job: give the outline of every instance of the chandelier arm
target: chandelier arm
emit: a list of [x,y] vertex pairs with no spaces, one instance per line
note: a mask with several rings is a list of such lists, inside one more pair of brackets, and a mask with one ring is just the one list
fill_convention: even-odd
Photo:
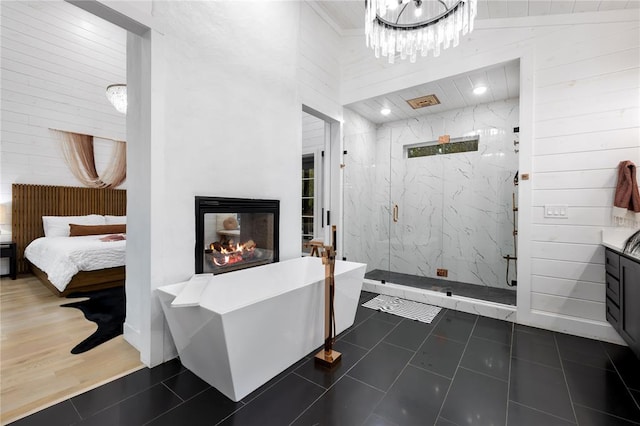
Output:
[[[458,46],[461,34],[465,35],[473,30],[473,22],[477,14],[477,0],[397,0],[399,8],[393,5],[394,0],[365,0],[365,33],[367,46],[373,48],[376,58],[383,56],[387,57],[390,64],[394,63],[396,51],[400,53],[401,60],[408,57],[411,64],[416,62],[417,52],[424,58],[431,51],[434,57],[438,57],[442,49]],[[413,2],[416,8],[415,19],[406,17],[401,19],[409,2]],[[420,8],[424,2],[430,2],[426,18]],[[444,8],[438,10],[438,3]],[[448,3],[453,3],[451,7],[447,7]]]
[[405,3],[402,8],[400,12],[399,11],[397,19],[395,23],[397,26],[400,19],[402,14],[403,14],[409,3]]
[[411,30],[419,29],[427,27],[433,25],[455,13],[455,11],[465,3],[465,0],[459,0],[452,8],[428,21],[423,23],[417,24],[400,24],[385,20],[376,14],[375,21],[380,25],[390,29]]

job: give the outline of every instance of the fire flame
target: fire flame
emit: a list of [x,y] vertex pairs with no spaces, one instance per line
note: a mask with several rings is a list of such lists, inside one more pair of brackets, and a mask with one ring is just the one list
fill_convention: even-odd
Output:
[[254,255],[256,244],[252,239],[244,243],[236,243],[234,247],[232,242],[224,246],[218,242],[209,244],[213,254],[212,258],[213,262],[216,266],[222,266],[231,265],[246,260],[251,259]]

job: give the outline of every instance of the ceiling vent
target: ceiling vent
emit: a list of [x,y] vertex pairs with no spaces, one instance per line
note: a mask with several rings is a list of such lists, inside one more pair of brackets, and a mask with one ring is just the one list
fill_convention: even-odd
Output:
[[408,100],[407,102],[413,109],[417,109],[436,105],[440,104],[440,102],[434,93],[430,95],[424,96]]

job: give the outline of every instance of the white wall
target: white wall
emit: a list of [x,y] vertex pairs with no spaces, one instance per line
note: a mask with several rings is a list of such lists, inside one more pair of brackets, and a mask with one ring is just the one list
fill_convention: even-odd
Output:
[[318,205],[315,235],[327,242],[332,241],[331,226],[321,226],[326,217],[321,221],[322,210],[331,212],[331,225],[338,225],[337,245],[339,257],[341,254],[343,227],[341,223],[342,212],[341,173],[340,165],[343,161],[342,156],[342,105],[340,101],[341,80],[340,63],[340,55],[342,47],[342,38],[322,9],[310,2],[299,1],[300,17],[299,47],[297,77],[300,100],[302,104],[323,115],[323,119],[330,124],[330,129],[325,129],[325,136],[331,141],[325,145],[325,152],[323,174],[323,197]]
[[[89,134],[99,137],[125,140],[126,115],[118,113],[106,99],[105,90],[108,84],[125,83],[126,65],[126,31],[60,0],[39,2],[4,1],[0,3],[0,27],[2,42],[0,53],[2,65],[0,81],[1,88],[0,179],[0,202],[9,212],[2,227],[3,231],[10,231],[11,184],[18,183],[81,186],[69,170],[62,155],[59,136],[50,128]],[[97,167],[99,172],[107,165],[113,145],[111,141],[97,138],[95,142]]]
[[342,40],[340,36],[329,24],[330,20],[326,20],[321,10],[309,2],[297,2],[300,8],[299,50],[298,57],[297,77],[301,103],[334,119],[340,120],[342,116],[342,106],[340,102],[340,68],[339,55],[341,50]]
[[[605,320],[604,256],[600,243],[600,231],[612,224],[610,219],[617,164],[622,160],[640,161],[639,43],[638,10],[631,10],[476,22],[476,30],[462,41],[459,47],[445,51],[438,59],[424,58],[414,65],[403,63],[390,66],[376,61],[360,36],[349,37],[346,43],[342,98],[344,104],[510,59],[521,57],[520,173],[529,173],[532,180],[520,182],[518,322],[614,341],[622,341]],[[543,219],[543,204],[561,203],[569,205],[569,219]]]
[[[159,286],[188,279],[194,273],[194,246],[195,240],[194,195],[280,199],[280,256],[283,261],[300,255],[301,129],[302,88],[308,88],[318,83],[299,80],[298,52],[301,28],[308,28],[300,24],[301,2],[244,3],[222,2],[159,2],[154,8],[154,19],[161,31],[152,30],[149,37],[131,41],[132,54],[142,57],[141,61],[130,61],[133,68],[150,63],[149,87],[142,81],[141,102],[151,96],[150,128],[136,135],[144,141],[150,133],[149,145],[132,150],[130,160],[141,164],[140,171],[130,182],[129,198],[144,201],[140,206],[129,205],[141,229],[133,228],[128,237],[130,245],[142,249],[130,258],[139,262],[128,268],[127,295],[129,304],[124,336],[137,345],[146,364],[155,365],[171,355],[167,350],[168,340],[162,332],[163,317],[152,290]],[[339,105],[337,95],[325,94],[319,96],[309,89],[304,97],[305,102],[316,107],[326,104]],[[307,61],[307,68],[314,69],[313,58]],[[137,112],[144,123],[144,110]]]
[[[367,272],[389,264],[388,256],[389,216],[389,186],[388,175],[377,171],[381,167],[389,173],[388,162],[386,168],[378,162],[381,158],[390,158],[390,145],[388,137],[385,143],[378,143],[378,125],[369,121],[349,108],[344,108],[344,147],[347,152],[343,177],[344,195],[344,256],[350,261],[367,263]],[[379,250],[379,246],[383,246],[386,240],[386,250]]]
[[325,141],[325,121],[305,112],[302,112],[302,151],[315,151],[324,149]]
[[[170,282],[190,277],[194,268],[194,195],[277,199],[281,200],[281,259],[287,259],[297,255],[299,231],[300,157],[300,107],[297,102],[295,86],[296,62],[291,53],[297,50],[298,8],[285,3],[248,7],[231,3],[193,3],[186,7],[177,2],[161,2],[155,9],[156,16],[167,17],[172,21],[170,31],[164,37],[165,77],[165,113],[163,118],[165,134],[163,182],[151,182],[162,189],[165,202],[166,230],[170,237],[173,253],[162,260],[162,267],[166,270],[165,281]],[[206,22],[214,22],[215,26],[207,28],[206,36],[200,33]],[[272,26],[273,19],[280,21],[282,25]]]
[[[75,131],[124,141],[126,121],[125,116],[115,111],[104,95],[107,84],[125,83],[126,63],[126,31],[62,1],[32,2],[2,2],[1,6],[2,56],[2,184],[0,192],[3,201],[10,201],[11,183],[44,183],[64,185],[78,185],[65,164],[59,148],[59,140],[49,128]],[[110,145],[106,140],[96,144],[100,154],[110,151]],[[104,165],[109,158],[98,154],[99,165]]]

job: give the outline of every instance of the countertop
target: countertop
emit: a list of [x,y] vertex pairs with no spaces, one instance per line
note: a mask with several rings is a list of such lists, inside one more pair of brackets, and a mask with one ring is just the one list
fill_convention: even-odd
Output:
[[[626,242],[629,237],[640,229],[628,228],[607,228],[602,231],[602,245],[623,254],[624,247]],[[625,255],[639,259],[640,257],[625,253]]]

